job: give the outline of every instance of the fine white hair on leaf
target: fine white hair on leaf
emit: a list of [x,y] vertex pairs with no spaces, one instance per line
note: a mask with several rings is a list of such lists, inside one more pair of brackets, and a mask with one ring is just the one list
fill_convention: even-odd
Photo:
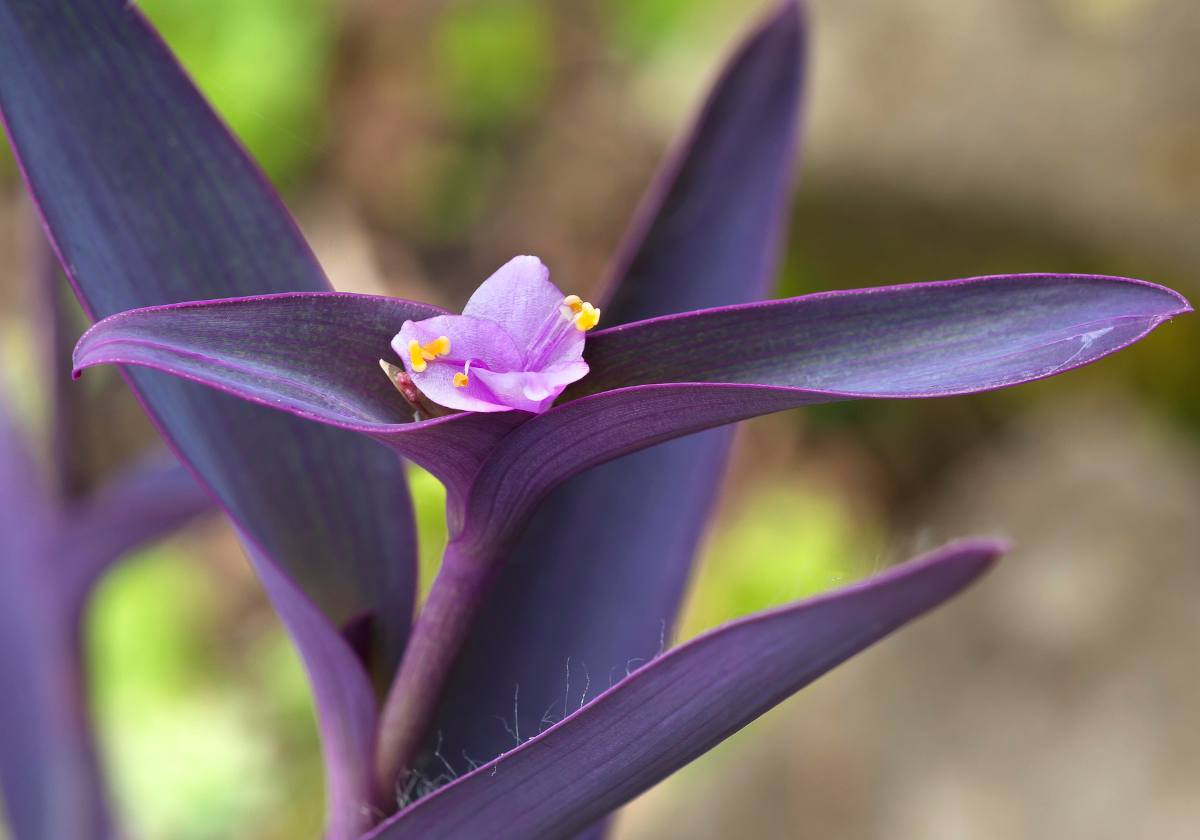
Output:
[[579,708],[582,709],[587,700],[588,692],[590,688],[590,674],[587,669],[585,663],[584,667],[585,679],[585,685],[580,697]]
[[441,752],[443,741],[443,732],[440,728],[437,733],[437,738],[436,745],[433,752],[433,756],[442,764],[446,771],[450,776],[452,780],[457,778],[458,774],[454,767],[450,764]]
[[[435,775],[431,776],[416,768],[411,770],[403,786],[397,785],[394,795],[399,808],[404,808],[432,793],[441,787],[456,780],[462,775],[446,758],[441,752],[444,741],[444,733],[440,728],[436,734],[435,746],[429,755],[445,769]],[[479,766],[479,762],[475,762],[467,756],[464,750],[464,756],[472,770]],[[376,815],[381,819],[387,815],[380,813]]]
[[563,696],[563,713],[561,719],[566,718],[569,702],[571,671],[571,657],[568,655],[566,659],[564,691]]
[[521,746],[522,740],[520,735],[519,718],[519,684],[514,684],[513,710],[514,730],[513,736],[517,746]]
[[558,722],[552,715],[554,707],[557,705],[557,700],[553,700],[549,706],[544,710],[539,722],[539,734]]
[[519,684],[514,684],[513,711],[513,722],[510,727],[507,717],[499,715],[492,716],[501,723],[505,730],[514,741],[514,746],[519,746],[523,743],[520,735],[519,716]]

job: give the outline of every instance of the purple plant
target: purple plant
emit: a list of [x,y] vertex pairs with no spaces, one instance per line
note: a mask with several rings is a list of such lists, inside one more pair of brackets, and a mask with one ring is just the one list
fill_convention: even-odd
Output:
[[[662,651],[729,446],[728,423],[769,412],[836,400],[920,398],[988,391],[1068,371],[1123,348],[1190,307],[1176,292],[1138,280],[1082,275],[1016,275],[838,292],[758,303],[771,277],[786,206],[802,79],[803,22],[797,3],[784,1],[744,42],[720,77],[692,130],[656,180],[622,246],[600,303],[606,327],[586,334],[594,310],[558,292],[528,259],[482,287],[462,317],[416,302],[333,292],[285,210],[134,8],[120,0],[0,0],[0,105],[23,170],[80,300],[97,322],[76,347],[75,368],[118,363],[169,443],[222,505],[306,663],[316,699],[328,777],[329,838],[550,838],[602,834],[605,816],[838,663],[955,594],[985,571],[1004,548],[992,540],[961,541],[838,592],[731,623],[673,650]],[[414,621],[414,533],[400,459],[418,462],[446,484],[451,539],[429,598]]]
[[[113,563],[131,550],[165,536],[212,507],[209,499],[180,465],[160,452],[136,462],[96,488],[85,479],[83,429],[93,413],[78,390],[51,387],[48,412],[49,470],[39,463],[38,446],[19,430],[0,391],[0,686],[4,686],[0,720],[0,786],[14,838],[92,837],[109,831],[110,810],[91,732],[82,649],[82,616],[97,581]],[[38,254],[44,257],[35,277],[41,307],[46,380],[59,385],[74,339],[63,312],[57,264],[38,232]]]

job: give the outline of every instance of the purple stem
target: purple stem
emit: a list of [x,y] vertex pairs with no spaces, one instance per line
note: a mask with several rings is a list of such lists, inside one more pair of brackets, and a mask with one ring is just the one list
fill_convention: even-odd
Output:
[[[63,770],[70,775],[55,780],[64,785],[53,797],[67,796],[75,803],[71,809],[81,819],[69,836],[103,838],[115,836],[109,800],[109,791],[99,759],[91,711],[88,672],[85,661],[82,612],[74,610],[70,604],[62,604],[55,618],[60,624],[60,648],[55,654],[45,649],[38,653],[55,663],[50,667],[58,673],[52,678],[56,695],[56,728],[72,747],[70,756],[65,759]],[[47,797],[51,812],[62,810],[53,806]]]
[[100,770],[88,707],[80,611],[60,588],[62,569],[71,562],[70,547],[55,536],[61,532],[61,517],[37,485],[36,468],[26,451],[3,451],[7,447],[24,445],[9,429],[0,404],[0,577],[0,787],[13,836],[22,840],[106,840],[114,835],[104,781]]
[[482,552],[461,535],[448,544],[443,555],[443,562],[429,594],[415,622],[398,671],[381,710],[376,749],[376,782],[378,805],[389,814],[398,808],[398,793],[404,789],[439,707],[453,667],[485,600],[497,578],[502,566],[499,559],[507,553],[508,545]]

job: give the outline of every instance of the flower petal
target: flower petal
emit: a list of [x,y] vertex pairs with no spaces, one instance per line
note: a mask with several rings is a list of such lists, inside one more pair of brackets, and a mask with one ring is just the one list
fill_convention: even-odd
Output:
[[[501,370],[521,369],[523,355],[505,329],[497,323],[480,317],[442,315],[419,321],[406,321],[392,342],[392,349],[400,358],[417,388],[432,401],[447,408],[463,411],[495,412],[524,407],[490,391],[479,376],[480,367]],[[424,346],[443,336],[450,340],[449,353],[427,362],[423,371],[415,371],[408,348],[410,340]],[[467,362],[473,363],[466,387],[454,385],[455,374],[462,373]]]
[[556,311],[565,296],[550,280],[548,268],[536,256],[517,256],[499,268],[472,295],[463,309],[463,315],[480,317],[498,323],[508,332],[518,347],[525,347],[530,344],[548,315]]
[[507,332],[497,323],[480,317],[447,315],[439,315],[418,321],[406,321],[392,343],[393,350],[402,360],[410,375],[420,375],[413,371],[408,351],[408,342],[413,339],[424,345],[444,336],[450,339],[449,351],[441,358],[459,368],[468,360],[477,361],[488,367],[502,370],[519,369],[522,362],[522,353]]
[[467,840],[484,836],[498,840],[570,836],[663,779],[843,661],[960,592],[989,568],[1005,547],[993,541],[974,540],[955,543],[867,580],[813,599],[732,622],[654,659],[554,726],[404,810],[372,832],[363,840]]
[[477,377],[504,405],[534,413],[540,413],[548,409],[567,386],[588,374],[588,366],[585,361],[565,362],[541,371],[521,371],[499,372],[483,369],[472,371],[472,377]]

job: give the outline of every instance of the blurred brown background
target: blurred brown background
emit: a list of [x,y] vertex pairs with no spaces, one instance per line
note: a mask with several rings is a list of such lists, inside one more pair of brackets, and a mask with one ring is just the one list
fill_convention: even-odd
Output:
[[[621,840],[640,838],[1085,838],[1200,837],[1200,401],[1200,327],[1194,317],[1165,327],[1139,347],[1084,371],[1002,394],[931,402],[834,405],[748,423],[681,634],[836,584],[963,533],[1006,534],[1017,542],[1011,557],[976,590],[837,671],[633,804],[617,823]],[[723,57],[763,4],[696,0],[145,0],[142,5],[285,193],[338,288],[396,294],[457,306],[492,269],[516,253],[540,254],[564,288],[594,287],[655,164],[686,122]],[[804,156],[779,294],[1025,270],[1137,275],[1200,297],[1200,6],[1193,0],[812,0],[813,47]],[[320,770],[303,676],[230,536],[212,522],[125,563],[104,585],[90,620],[97,702],[117,794],[142,838],[315,837],[320,825]],[[43,412],[26,288],[28,213],[10,160],[0,161],[0,300],[4,311],[1,371],[32,427]],[[108,469],[153,438],[121,385],[95,377],[95,471]],[[440,539],[438,489],[426,475],[414,477],[430,568]]]

